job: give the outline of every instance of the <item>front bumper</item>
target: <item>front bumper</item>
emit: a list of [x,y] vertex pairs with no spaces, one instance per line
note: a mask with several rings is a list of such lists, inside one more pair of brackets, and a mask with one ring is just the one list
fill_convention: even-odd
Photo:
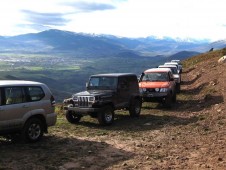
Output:
[[102,108],[84,108],[78,107],[68,106],[64,106],[64,110],[73,111],[79,114],[86,114],[98,112],[102,111]]
[[141,94],[144,101],[150,101],[157,102],[161,102],[166,99],[166,98],[168,95],[168,93],[166,92],[160,92],[162,93],[158,92],[146,92]]

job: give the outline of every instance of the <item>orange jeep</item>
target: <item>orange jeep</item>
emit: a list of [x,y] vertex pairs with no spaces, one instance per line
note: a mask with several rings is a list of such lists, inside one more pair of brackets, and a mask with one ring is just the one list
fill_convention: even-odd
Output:
[[142,74],[139,80],[139,87],[142,98],[144,102],[155,101],[162,103],[164,107],[171,107],[172,103],[172,102],[176,102],[176,84],[174,80],[172,72],[170,68],[152,68],[154,69],[149,69],[142,73]]

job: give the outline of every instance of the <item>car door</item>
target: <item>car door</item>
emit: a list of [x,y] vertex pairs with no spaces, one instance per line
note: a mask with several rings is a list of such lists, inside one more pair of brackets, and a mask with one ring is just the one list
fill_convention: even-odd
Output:
[[28,111],[28,105],[26,102],[26,100],[25,91],[23,87],[5,87],[1,89],[1,97],[2,97],[0,109],[0,127],[1,131],[7,130],[5,131],[7,131],[19,129],[23,126],[23,118],[24,114]]
[[118,87],[117,91],[118,95],[117,100],[117,106],[120,107],[125,108],[123,107],[128,106],[129,101],[130,91],[128,79],[127,77],[119,77],[118,82]]
[[169,75],[170,87],[172,90],[173,94],[176,93],[176,83],[174,79],[173,75],[170,71],[168,74]]

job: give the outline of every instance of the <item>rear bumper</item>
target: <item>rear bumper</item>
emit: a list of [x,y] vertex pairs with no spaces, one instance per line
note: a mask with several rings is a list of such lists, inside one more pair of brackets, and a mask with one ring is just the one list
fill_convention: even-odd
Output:
[[57,118],[57,114],[55,113],[49,113],[51,114],[47,114],[46,119],[47,127],[50,126],[52,126],[56,124]]

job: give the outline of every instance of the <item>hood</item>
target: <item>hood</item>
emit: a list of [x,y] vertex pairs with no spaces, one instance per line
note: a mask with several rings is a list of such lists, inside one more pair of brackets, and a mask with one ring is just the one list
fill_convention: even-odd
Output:
[[139,88],[168,88],[169,86],[169,82],[150,82],[146,81],[148,82],[144,81],[146,82],[140,82],[139,84]]
[[81,96],[92,96],[107,95],[111,94],[115,91],[111,90],[90,90],[86,91],[83,91],[72,95]]

